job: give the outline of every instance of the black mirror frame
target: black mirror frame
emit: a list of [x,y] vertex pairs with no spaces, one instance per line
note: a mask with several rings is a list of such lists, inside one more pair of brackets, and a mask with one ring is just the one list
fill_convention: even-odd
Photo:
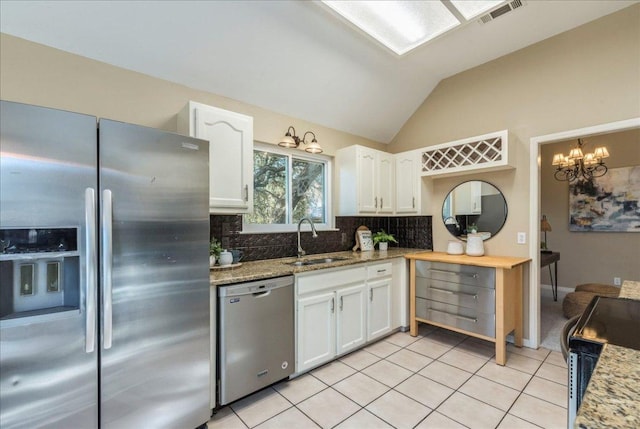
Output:
[[[491,236],[483,240],[485,241],[492,238],[501,231],[505,224],[508,217],[508,206],[506,198],[500,189],[495,185],[484,180],[467,180],[456,185],[448,192],[442,204],[441,215],[443,223],[450,234],[455,238],[466,242],[466,237],[462,237],[461,231],[458,231],[460,226],[457,220],[455,224],[446,224],[446,220],[453,216],[454,220],[456,215],[445,217],[444,212],[445,205],[447,200],[458,187],[466,183],[473,182],[481,182],[489,185],[496,189],[501,196],[504,203],[504,218],[501,224],[495,232],[491,231]],[[451,229],[455,229],[455,230],[461,234],[456,235]],[[472,215],[458,215],[461,216],[474,216]],[[450,225],[454,226],[450,228]]]

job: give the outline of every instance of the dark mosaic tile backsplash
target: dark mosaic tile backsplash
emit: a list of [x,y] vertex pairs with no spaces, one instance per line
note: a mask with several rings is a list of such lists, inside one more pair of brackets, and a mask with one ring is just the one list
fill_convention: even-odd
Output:
[[[306,231],[301,234],[301,245],[307,254],[315,254],[350,250],[355,244],[355,230],[361,225],[367,226],[373,233],[383,229],[392,234],[398,240],[398,244],[389,243],[389,247],[398,247],[432,249],[432,221],[431,216],[364,217],[354,217],[338,216],[336,220],[336,227],[340,231],[319,231],[317,239],[312,238],[311,233]],[[297,233],[241,234],[242,228],[242,215],[210,215],[211,235],[221,242],[223,248],[232,249],[241,249],[244,253],[243,261],[248,261],[286,257],[291,257],[297,255]]]

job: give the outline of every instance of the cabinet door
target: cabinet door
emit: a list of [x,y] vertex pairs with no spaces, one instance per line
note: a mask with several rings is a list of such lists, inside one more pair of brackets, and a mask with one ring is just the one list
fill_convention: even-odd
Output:
[[210,202],[210,212],[215,213],[248,213],[252,211],[253,195],[253,118],[248,116],[208,106],[199,106],[194,109],[195,131],[195,137],[210,141]]
[[396,159],[396,213],[417,213],[417,202],[419,183],[420,179],[417,174],[417,161],[416,157],[411,153],[407,155],[399,155]]
[[394,159],[393,155],[382,152],[378,152],[377,173],[377,181],[378,187],[377,194],[378,198],[377,211],[379,213],[394,213],[395,176]]
[[457,215],[466,215],[481,214],[482,210],[481,203],[481,181],[470,181],[457,186],[454,193],[454,213]]
[[377,181],[376,172],[376,151],[364,148],[360,148],[358,155],[357,169],[358,195],[359,205],[358,209],[360,213],[376,213],[378,204],[376,192],[376,185]]
[[358,285],[338,290],[336,294],[337,308],[337,354],[342,354],[359,346],[366,342],[366,306],[365,283]]
[[386,278],[368,283],[368,325],[367,340],[369,341],[388,333],[391,331],[391,293],[392,277]]
[[334,292],[329,292],[298,299],[297,304],[297,311],[296,372],[301,372],[330,360],[336,355],[336,324],[335,320],[336,304],[336,297]]

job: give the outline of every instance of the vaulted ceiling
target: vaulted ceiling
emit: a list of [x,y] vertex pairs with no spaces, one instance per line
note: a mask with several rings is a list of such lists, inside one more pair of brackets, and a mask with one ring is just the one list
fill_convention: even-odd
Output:
[[23,1],[1,0],[0,5],[0,31],[9,34],[107,63],[231,98],[384,143],[389,142],[435,87],[440,80],[634,4],[639,1],[605,0],[522,0],[524,5],[485,24],[473,21],[402,56],[392,53],[317,1]]

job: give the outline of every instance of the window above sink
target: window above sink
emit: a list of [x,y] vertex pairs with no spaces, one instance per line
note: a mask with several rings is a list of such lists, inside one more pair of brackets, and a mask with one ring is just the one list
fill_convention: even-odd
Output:
[[310,217],[318,230],[332,229],[331,192],[331,158],[321,155],[311,155],[295,150],[283,149],[273,145],[256,143],[253,154],[254,168],[254,212],[243,216],[243,232],[250,233],[291,232],[297,231],[297,222],[304,217]]

